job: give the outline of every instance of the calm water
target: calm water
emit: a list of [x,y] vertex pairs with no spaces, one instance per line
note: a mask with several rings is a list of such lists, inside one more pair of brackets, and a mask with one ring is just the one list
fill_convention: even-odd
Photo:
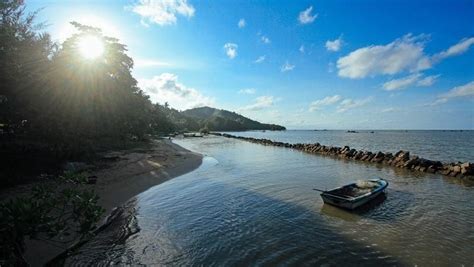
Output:
[[[180,140],[176,143],[206,155],[202,166],[196,170],[152,188],[127,204],[128,214],[80,249],[76,255],[68,259],[67,265],[109,264],[193,266],[345,266],[349,265],[446,266],[473,266],[474,259],[474,188],[457,180],[435,175],[414,173],[307,154],[290,149],[258,145],[238,140],[214,137]],[[332,188],[354,180],[375,176],[385,177],[390,184],[386,195],[375,204],[357,213],[350,213],[323,204],[319,195],[310,188]]]
[[248,137],[262,138],[289,143],[314,143],[318,142],[323,145],[338,146],[348,146],[360,150],[366,150],[374,152],[378,151],[395,153],[400,150],[405,150],[410,151],[413,155],[417,155],[429,159],[451,162],[464,161],[474,162],[474,131],[431,131],[427,130],[395,131],[390,131],[386,130],[382,131],[360,131],[357,133],[349,133],[341,130],[321,131],[299,130],[289,130],[287,131],[267,131],[229,132],[230,134]]

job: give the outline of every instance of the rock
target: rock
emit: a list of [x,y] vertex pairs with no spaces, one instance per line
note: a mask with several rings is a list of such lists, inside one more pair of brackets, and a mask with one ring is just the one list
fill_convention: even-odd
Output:
[[461,173],[461,166],[457,165],[455,165],[454,167],[453,165],[452,172],[457,173],[455,174]]
[[418,161],[418,157],[416,156],[413,157],[404,163],[403,166],[405,168],[410,168],[415,165],[416,165]]
[[369,162],[373,159],[372,158],[376,157],[374,156],[376,155],[371,152],[368,152],[368,157],[366,159],[367,162]]
[[390,164],[392,159],[393,159],[393,157],[392,153],[389,153],[385,154],[383,161],[384,163],[389,165]]
[[403,152],[397,157],[399,158],[404,161],[405,161],[409,160],[410,156],[410,152]]
[[347,152],[346,156],[349,157],[353,157],[357,152],[357,150],[355,149],[351,149],[351,150]]
[[464,175],[474,175],[474,164],[467,162],[465,163],[464,163],[460,165],[461,169],[461,173]]
[[354,155],[354,159],[356,160],[360,160],[363,155],[363,151],[359,151]]
[[436,167],[433,165],[431,165],[425,170],[430,173],[435,173],[436,171]]
[[380,163],[384,160],[384,158],[385,154],[379,151],[374,157],[371,161],[373,162]]

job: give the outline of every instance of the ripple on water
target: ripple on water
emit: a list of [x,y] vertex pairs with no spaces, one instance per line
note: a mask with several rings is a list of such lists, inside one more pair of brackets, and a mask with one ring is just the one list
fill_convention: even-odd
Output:
[[[195,171],[157,186],[138,196],[128,214],[131,219],[122,219],[115,226],[102,232],[92,241],[81,248],[68,262],[83,265],[90,263],[106,265],[113,263],[136,265],[203,265],[207,266],[260,265],[302,266],[367,265],[451,265],[472,264],[474,257],[471,250],[474,243],[474,207],[473,188],[448,182],[445,178],[435,175],[422,175],[303,154],[287,149],[266,147],[234,140],[218,138],[202,138],[191,140],[184,140],[179,143],[212,156],[205,158],[203,166]],[[318,194],[311,189],[316,186],[332,188],[359,178],[381,176],[391,182],[387,192],[379,201],[357,212],[351,213],[323,204]],[[125,234],[129,222],[135,222],[140,231],[131,235]]]

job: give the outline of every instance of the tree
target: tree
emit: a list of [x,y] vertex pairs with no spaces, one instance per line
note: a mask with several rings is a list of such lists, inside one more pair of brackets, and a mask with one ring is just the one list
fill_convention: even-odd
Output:
[[45,33],[37,33],[37,30],[42,28],[41,24],[34,24],[35,14],[37,13],[25,14],[25,7],[23,1],[13,0],[0,1],[0,61],[2,65],[0,69],[0,95],[2,100],[0,103],[0,124],[4,125],[4,128],[8,128],[7,132],[18,134],[25,131],[28,127],[30,122],[35,120],[40,115],[34,104],[37,97],[42,94],[42,90],[49,81],[44,77],[45,70],[49,69],[50,62],[49,58],[55,49],[55,45],[51,40],[49,35]]
[[[148,98],[137,86],[136,80],[132,77],[131,72],[133,61],[126,53],[126,47],[114,38],[104,36],[100,29],[73,22],[72,25],[79,31],[64,42],[61,48],[52,60],[55,67],[54,75],[56,83],[54,87],[54,98],[62,100],[55,107],[62,115],[56,122],[56,128],[62,127],[63,135],[88,139],[107,137],[124,139],[133,135],[141,137],[149,130],[150,111],[152,107]],[[104,48],[103,56],[93,60],[87,60],[80,56],[78,45],[82,39],[92,35],[102,41]],[[68,121],[74,121],[73,125],[63,123]]]

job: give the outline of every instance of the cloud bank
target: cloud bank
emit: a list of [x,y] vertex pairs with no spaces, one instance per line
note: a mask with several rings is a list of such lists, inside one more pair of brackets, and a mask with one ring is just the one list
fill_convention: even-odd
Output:
[[431,86],[435,83],[437,79],[440,75],[435,75],[423,77],[423,75],[419,73],[414,73],[416,74],[409,75],[401,78],[395,79],[393,79],[389,81],[384,83],[382,87],[385,91],[389,91],[400,90],[410,86],[423,87]]
[[426,55],[424,51],[425,45],[429,37],[423,34],[416,36],[408,34],[386,45],[372,45],[355,50],[345,56],[338,59],[337,63],[338,75],[345,78],[358,79],[370,76],[383,75],[392,75],[404,72],[416,73],[433,67],[433,65],[448,57],[459,55],[467,51],[474,42],[474,38],[466,38],[457,43],[446,50],[432,56]]
[[178,76],[171,73],[163,73],[150,79],[144,79],[138,80],[138,86],[150,96],[150,100],[154,103],[164,104],[166,102],[172,107],[182,109],[186,109],[205,106],[214,106],[215,100],[212,98],[205,96],[197,90],[192,88],[187,87],[181,83],[178,82]]
[[256,111],[271,107],[272,107],[277,100],[272,96],[260,96],[255,99],[253,104],[240,108],[239,111]]
[[193,17],[195,13],[195,9],[192,5],[188,4],[187,0],[169,0],[165,1],[157,0],[141,0],[130,8],[133,12],[141,16],[141,21],[143,25],[148,26],[151,24],[156,24],[161,26],[168,25],[176,24],[177,20],[177,15],[189,18]]

